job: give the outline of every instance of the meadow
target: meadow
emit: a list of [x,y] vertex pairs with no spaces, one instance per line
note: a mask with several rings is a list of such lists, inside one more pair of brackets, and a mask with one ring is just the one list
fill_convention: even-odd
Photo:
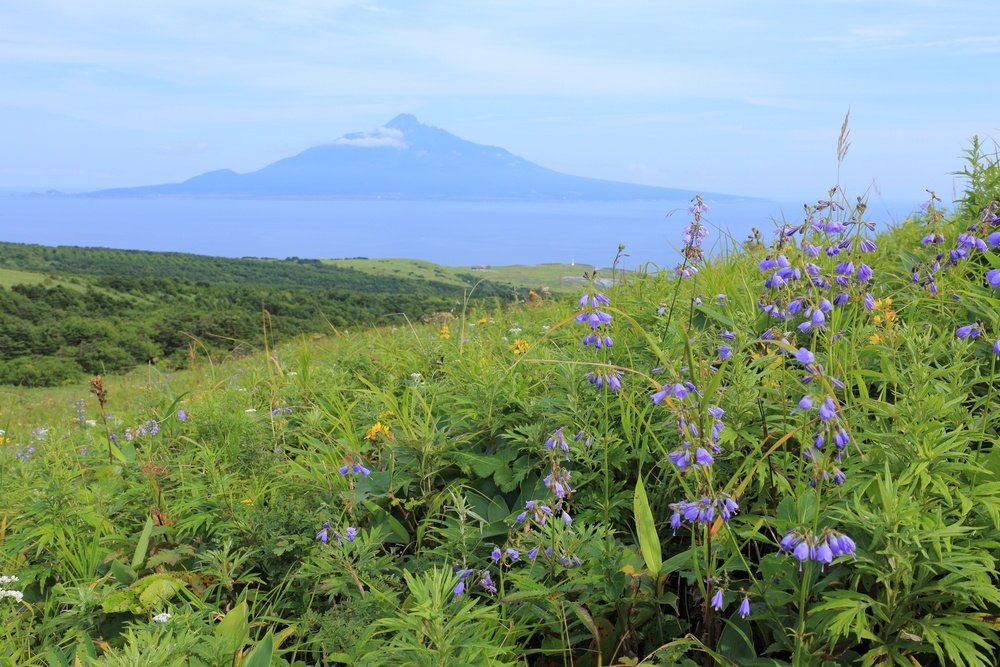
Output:
[[11,665],[396,665],[459,666],[878,665],[987,667],[998,663],[1000,496],[996,371],[1000,352],[1000,218],[1000,158],[975,141],[968,151],[962,198],[947,211],[934,193],[903,222],[876,236],[863,199],[832,187],[795,220],[735,242],[731,252],[706,258],[702,250],[712,213],[700,199],[692,202],[679,266],[593,269],[569,300],[532,290],[511,304],[460,303],[446,322],[396,324],[280,345],[254,356],[201,363],[171,375],[154,368],[54,389],[6,389],[0,397],[0,658]]

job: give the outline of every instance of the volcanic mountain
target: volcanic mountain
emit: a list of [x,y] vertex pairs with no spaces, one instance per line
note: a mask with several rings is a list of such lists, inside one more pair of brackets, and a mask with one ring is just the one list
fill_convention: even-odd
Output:
[[[109,197],[166,196],[331,197],[348,198],[552,200],[689,200],[695,193],[691,191],[632,184],[572,176],[544,168],[500,148],[469,142],[443,130],[422,124],[412,115],[402,114],[373,131],[348,134],[328,144],[314,147],[251,172],[242,174],[226,169],[204,173],[181,183],[103,190],[89,195]],[[714,199],[741,199],[732,196],[703,193]]]

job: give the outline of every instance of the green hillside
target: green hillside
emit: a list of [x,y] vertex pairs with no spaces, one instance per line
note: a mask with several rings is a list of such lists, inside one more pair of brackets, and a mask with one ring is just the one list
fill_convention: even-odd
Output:
[[[684,233],[684,262],[668,274],[595,275],[572,299],[527,298],[465,305],[451,316],[296,339],[241,358],[194,357],[186,370],[166,373],[157,366],[51,389],[5,388],[0,395],[0,657],[10,665],[452,666],[457,667],[944,666],[991,667],[1000,663],[1000,386],[1000,158],[972,153],[965,195],[948,214],[935,197],[901,225],[874,236],[864,203],[834,189],[774,234],[720,257],[705,258],[698,204]],[[66,303],[81,293],[63,288],[17,286],[0,294],[30,294],[49,289]],[[177,291],[205,311],[198,294]]]

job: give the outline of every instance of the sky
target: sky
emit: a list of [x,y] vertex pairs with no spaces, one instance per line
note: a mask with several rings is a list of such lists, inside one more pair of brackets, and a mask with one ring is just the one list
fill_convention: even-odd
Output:
[[[502,147],[539,165],[575,175],[701,191],[814,201],[839,182],[851,197],[861,194],[919,203],[931,188],[948,200],[963,184],[955,175],[972,135],[1000,138],[1000,29],[994,0],[685,0],[281,0],[11,0],[0,7],[0,189],[56,189],[70,191],[176,182],[216,168],[247,172],[352,132],[373,130],[402,112],[473,142]],[[850,109],[850,149],[842,164],[837,161],[838,134]]]

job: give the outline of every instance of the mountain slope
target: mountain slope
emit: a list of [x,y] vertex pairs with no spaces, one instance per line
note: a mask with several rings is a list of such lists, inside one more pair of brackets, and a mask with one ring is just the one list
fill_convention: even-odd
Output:
[[[469,142],[438,128],[422,125],[413,115],[403,114],[373,131],[348,134],[329,144],[314,147],[253,172],[242,174],[229,170],[212,171],[180,183],[99,191],[90,196],[144,196],[167,195],[289,197],[340,197],[420,199],[617,200],[652,199],[687,199],[696,194],[690,191],[631,184],[572,176],[541,167],[500,148]],[[726,195],[711,195],[715,199],[736,198]]]

